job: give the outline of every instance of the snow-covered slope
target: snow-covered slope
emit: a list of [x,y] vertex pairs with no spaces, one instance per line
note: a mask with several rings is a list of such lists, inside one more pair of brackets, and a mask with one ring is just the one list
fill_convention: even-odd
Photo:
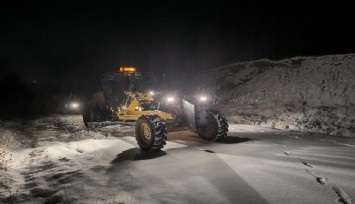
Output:
[[216,92],[218,97],[217,106],[234,122],[260,125],[283,129],[289,129],[312,132],[319,132],[334,135],[350,136],[355,137],[355,54],[349,54],[345,55],[332,55],[317,57],[296,57],[279,61],[263,60],[253,61],[233,64],[208,72],[208,75],[213,78],[212,86],[217,87]]
[[228,136],[225,141],[220,143],[208,142],[190,131],[169,132],[167,144],[161,152],[140,151],[134,137],[134,127],[119,125],[103,126],[93,129],[86,129],[80,115],[53,115],[22,123],[14,121],[10,122],[0,121],[0,203],[44,204],[119,203],[228,203],[322,203],[326,204],[339,203],[351,204],[355,197],[355,187],[352,183],[355,179],[355,138],[343,138],[323,135],[277,130],[258,126],[234,124],[230,123]]

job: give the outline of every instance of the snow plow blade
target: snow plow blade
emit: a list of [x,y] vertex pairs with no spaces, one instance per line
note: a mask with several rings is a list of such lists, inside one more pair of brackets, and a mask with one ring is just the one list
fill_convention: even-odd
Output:
[[195,111],[195,105],[185,100],[182,100],[182,108],[183,118],[186,124],[191,130],[191,131],[195,132],[196,128]]

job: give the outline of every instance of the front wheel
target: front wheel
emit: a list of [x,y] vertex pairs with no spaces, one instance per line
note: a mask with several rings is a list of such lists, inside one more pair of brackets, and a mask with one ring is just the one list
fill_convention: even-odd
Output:
[[224,140],[227,135],[229,126],[227,120],[224,115],[220,113],[217,111],[208,111],[208,125],[203,127],[197,127],[197,132],[200,137],[206,140],[213,141],[220,141]]
[[136,140],[141,149],[148,151],[152,150],[153,151],[158,151],[162,149],[166,143],[167,137],[167,127],[163,119],[157,115],[144,115],[140,117],[139,117],[135,124],[135,134]]

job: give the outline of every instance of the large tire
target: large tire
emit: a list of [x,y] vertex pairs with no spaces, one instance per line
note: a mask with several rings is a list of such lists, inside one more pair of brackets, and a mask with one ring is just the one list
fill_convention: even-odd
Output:
[[135,124],[135,135],[137,142],[141,149],[148,151],[159,151],[163,148],[166,143],[167,137],[167,127],[163,119],[157,115],[144,115],[140,117],[139,117]]
[[222,114],[217,111],[208,111],[208,123],[207,127],[205,127],[197,128],[197,132],[200,137],[206,140],[213,141],[223,141],[227,135],[229,126],[227,120],[223,114]]
[[89,128],[89,123],[92,122],[102,122],[107,120],[106,113],[103,111],[97,108],[95,108],[91,105],[89,104],[85,106],[83,110],[83,120],[86,127]]
[[83,121],[84,123],[87,128],[89,127],[88,123],[91,122],[95,122],[95,115],[93,110],[91,106],[89,105],[85,105],[83,111]]

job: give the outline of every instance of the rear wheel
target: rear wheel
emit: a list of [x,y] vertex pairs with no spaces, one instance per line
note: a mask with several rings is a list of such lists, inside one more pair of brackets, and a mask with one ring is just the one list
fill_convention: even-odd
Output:
[[206,140],[213,141],[222,141],[227,136],[228,130],[228,126],[229,128],[228,122],[224,115],[222,114],[217,111],[208,111],[208,125],[204,127],[198,127],[197,130],[198,135],[202,138]]
[[86,105],[83,110],[83,120],[86,127],[88,128],[89,124],[87,123],[91,122],[94,122],[95,120],[95,115],[90,105]]
[[89,104],[85,106],[83,110],[83,119],[84,123],[87,128],[89,127],[89,123],[92,122],[99,122],[106,121],[107,119],[106,115],[107,115],[104,111],[97,108],[95,108],[91,105]]
[[149,151],[158,151],[162,149],[166,143],[167,137],[167,128],[165,123],[163,119],[157,115],[144,115],[140,117],[139,117],[135,124],[135,135],[137,142],[141,149]]

